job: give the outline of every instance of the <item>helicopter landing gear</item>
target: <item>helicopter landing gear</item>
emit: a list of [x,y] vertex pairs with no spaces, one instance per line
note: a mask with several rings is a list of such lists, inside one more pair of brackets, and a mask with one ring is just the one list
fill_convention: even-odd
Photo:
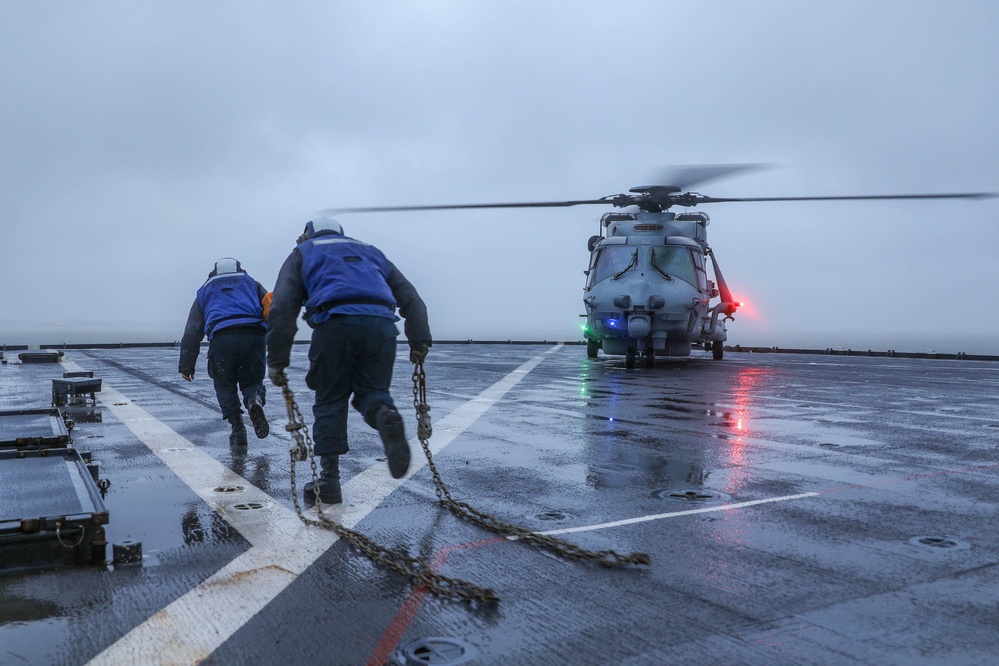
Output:
[[634,347],[629,347],[626,352],[625,361],[625,365],[626,369],[634,369],[635,365],[636,357],[636,351]]
[[711,347],[712,355],[714,360],[722,360],[724,353],[724,349],[723,345],[719,342],[713,342]]
[[587,357],[591,359],[597,358],[598,354],[598,350],[600,346],[599,342],[594,340],[587,340]]
[[654,348],[650,347],[644,352],[644,367],[650,369],[655,367],[655,352]]

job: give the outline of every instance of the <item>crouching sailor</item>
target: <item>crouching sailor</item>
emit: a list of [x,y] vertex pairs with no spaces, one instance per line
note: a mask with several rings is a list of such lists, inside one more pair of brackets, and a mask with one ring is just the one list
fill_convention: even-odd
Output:
[[321,215],[308,222],[302,237],[279,271],[267,326],[268,374],[274,384],[282,387],[287,381],[284,370],[289,364],[291,345],[297,330],[296,319],[304,304],[306,321],[313,328],[309,356],[310,364],[305,384],[315,392],[313,437],[322,468],[318,488],[312,482],[305,485],[305,494],[329,504],[342,502],[339,474],[339,456],[348,452],[347,430],[348,400],[362,414],[366,423],[378,431],[386,454],[389,470],[394,479],[403,477],[409,468],[410,454],[402,419],[389,392],[396,354],[396,306],[405,320],[405,331],[410,347],[410,360],[422,363],[432,343],[425,304],[413,286],[378,248],[345,236],[339,222]]
[[207,336],[209,343],[207,362],[208,375],[212,378],[223,419],[231,424],[230,445],[247,446],[247,439],[239,396],[240,390],[257,437],[263,439],[269,434],[269,426],[263,408],[265,401],[265,388],[263,382],[266,373],[265,320],[266,289],[244,271],[237,260],[226,257],[217,261],[207,280],[201,287],[191,308],[181,343],[179,372],[186,381],[193,381],[201,341]]

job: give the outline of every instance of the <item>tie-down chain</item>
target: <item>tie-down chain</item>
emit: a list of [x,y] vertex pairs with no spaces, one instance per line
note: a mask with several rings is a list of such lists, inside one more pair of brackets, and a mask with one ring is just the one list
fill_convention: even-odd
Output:
[[[434,594],[447,597],[495,603],[499,599],[491,589],[480,587],[466,581],[445,576],[432,570],[422,558],[413,557],[401,551],[380,546],[365,535],[345,527],[326,516],[323,511],[323,504],[317,493],[316,500],[318,520],[306,516],[298,498],[295,462],[309,461],[314,485],[319,482],[312,440],[300,410],[289,387],[286,383],[282,388],[289,419],[286,429],[292,434],[292,444],[290,449],[292,498],[300,519],[307,524],[329,529],[348,541],[373,561],[405,575]],[[604,567],[622,567],[630,564],[647,565],[651,560],[646,553],[638,552],[622,555],[613,550],[591,551],[554,537],[537,533],[508,523],[453,498],[436,467],[429,445],[432,429],[430,410],[426,397],[426,378],[422,361],[415,364],[413,374],[413,402],[417,418],[417,434],[433,476],[438,501],[458,516],[467,519],[495,533],[539,546],[567,559],[593,561]]]

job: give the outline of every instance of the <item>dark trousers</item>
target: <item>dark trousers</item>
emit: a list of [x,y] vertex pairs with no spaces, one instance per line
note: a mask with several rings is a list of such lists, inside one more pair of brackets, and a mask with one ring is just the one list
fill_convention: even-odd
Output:
[[314,327],[309,355],[310,368],[306,378],[307,385],[315,391],[313,438],[317,455],[342,454],[348,452],[347,431],[348,400],[353,393],[352,406],[363,415],[368,426],[375,427],[374,416],[379,406],[384,403],[394,405],[389,391],[396,353],[396,338],[398,331],[394,321],[387,318],[359,315],[337,315]]
[[208,357],[208,374],[213,380],[217,398],[222,411],[222,418],[227,421],[230,417],[242,414],[238,390],[242,391],[244,406],[248,406],[257,395],[265,402],[265,388],[263,382],[266,372],[266,356],[265,337],[261,335],[236,333],[232,334],[219,334],[215,335],[209,344]]

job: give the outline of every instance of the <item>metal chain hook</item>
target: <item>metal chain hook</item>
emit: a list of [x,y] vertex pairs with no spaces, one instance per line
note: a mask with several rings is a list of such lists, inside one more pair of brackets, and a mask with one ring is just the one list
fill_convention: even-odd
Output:
[[285,400],[288,418],[288,422],[285,427],[292,437],[292,445],[290,449],[290,453],[292,461],[304,461],[308,459],[309,453],[302,431],[305,426],[296,402],[289,386],[286,382],[282,387],[283,396]]
[[422,360],[414,364],[414,368],[412,376],[413,382],[413,401],[414,407],[417,417],[417,423],[418,437],[420,441],[429,440],[432,435],[432,426],[430,414],[430,407],[427,403],[426,394],[426,378]]

